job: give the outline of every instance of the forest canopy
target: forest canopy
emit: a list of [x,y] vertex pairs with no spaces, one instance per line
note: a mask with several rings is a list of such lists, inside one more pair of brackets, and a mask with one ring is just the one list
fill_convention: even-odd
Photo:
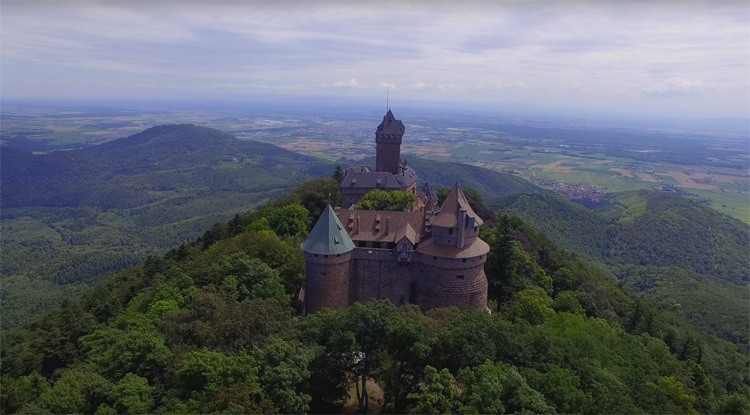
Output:
[[[2,413],[101,413],[335,413],[347,404],[368,412],[419,413],[748,413],[748,359],[733,344],[702,332],[671,314],[666,313],[619,285],[609,272],[557,247],[518,216],[498,213],[480,235],[491,247],[486,266],[491,312],[445,308],[424,312],[411,304],[398,308],[383,299],[303,316],[295,311],[295,301],[304,277],[304,260],[298,246],[325,205],[336,201],[338,184],[334,179],[319,179],[305,184],[279,200],[211,228],[201,238],[100,281],[35,322],[4,334],[2,341]],[[378,385],[383,395],[366,392]],[[361,397],[351,403],[350,392]]]

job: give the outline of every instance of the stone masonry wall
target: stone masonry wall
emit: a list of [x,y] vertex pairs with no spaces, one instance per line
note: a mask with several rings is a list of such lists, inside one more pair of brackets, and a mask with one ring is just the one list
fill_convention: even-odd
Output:
[[387,171],[395,174],[399,173],[398,169],[400,160],[400,143],[385,142],[378,140],[376,151],[376,170],[381,171]]
[[313,313],[324,307],[339,309],[347,307],[350,303],[350,293],[351,253],[336,255],[318,255],[305,252],[306,268],[305,293],[305,310],[307,314]]
[[398,306],[412,301],[413,272],[414,264],[407,262],[398,262],[395,251],[382,249],[358,248],[354,251],[351,285],[352,301],[365,302],[374,298],[388,299]]
[[473,266],[465,268],[445,268],[429,264],[418,264],[417,269],[417,274],[415,290],[415,302],[425,311],[431,309],[441,307],[456,306],[463,309],[476,309],[481,310],[486,308],[488,284],[484,269],[484,261],[471,261]]

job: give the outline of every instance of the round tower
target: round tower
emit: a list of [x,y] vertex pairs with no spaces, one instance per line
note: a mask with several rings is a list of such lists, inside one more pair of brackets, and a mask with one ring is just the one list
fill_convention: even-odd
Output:
[[454,306],[464,309],[474,309],[481,310],[486,308],[487,302],[488,281],[484,272],[484,267],[489,250],[489,246],[480,239],[462,249],[454,247],[442,246],[429,242],[418,248],[418,268],[416,282],[416,302],[424,311],[435,308]]
[[454,306],[465,309],[485,309],[487,305],[488,282],[483,268],[490,249],[487,243],[478,238],[479,228],[483,222],[473,210],[459,187],[455,185],[438,212],[431,220],[431,239],[420,245],[417,250],[418,254],[419,268],[416,287],[417,303],[425,310],[441,307]]
[[346,308],[349,304],[350,279],[351,267],[351,252],[331,255],[304,252],[306,266],[305,277],[305,313],[311,314],[325,307],[335,309]]
[[355,245],[334,212],[329,204],[301,246],[304,253],[306,267],[305,278],[305,313],[313,313],[324,307],[336,309],[348,307],[350,299],[349,291],[351,268],[351,254],[354,249]]

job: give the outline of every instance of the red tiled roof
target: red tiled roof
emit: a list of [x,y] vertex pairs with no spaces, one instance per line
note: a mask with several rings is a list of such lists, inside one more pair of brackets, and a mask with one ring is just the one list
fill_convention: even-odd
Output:
[[460,209],[464,209],[468,218],[473,218],[477,227],[483,224],[482,219],[474,212],[461,189],[456,184],[449,195],[446,199],[438,212],[432,220],[430,224],[446,228],[454,228],[458,226],[458,214]]
[[481,255],[485,255],[489,252],[490,248],[488,244],[482,240],[478,239],[472,243],[461,248],[459,248],[454,245],[444,245],[435,243],[432,238],[421,243],[417,248],[417,252],[426,255],[447,258],[454,258],[458,259],[465,258],[473,258]]
[[396,243],[405,236],[409,237],[414,243],[418,243],[423,233],[424,223],[424,212],[376,211],[352,209],[338,209],[336,214],[353,241],[386,242]]

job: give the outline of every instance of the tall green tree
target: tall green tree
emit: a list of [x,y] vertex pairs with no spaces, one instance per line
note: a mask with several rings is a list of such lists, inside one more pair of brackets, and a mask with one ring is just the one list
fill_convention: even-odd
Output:
[[357,388],[359,404],[359,413],[363,414],[367,413],[368,401],[367,381],[372,372],[381,362],[385,358],[389,323],[396,315],[396,307],[388,300],[372,300],[366,304],[356,303],[347,309],[347,318],[348,328],[353,334],[359,354],[356,358],[354,367],[355,381]]
[[419,392],[412,395],[417,403],[412,412],[415,414],[449,414],[459,408],[458,396],[459,391],[454,378],[449,371],[445,368],[438,372],[433,366],[426,366],[424,380]]
[[423,371],[431,356],[432,346],[424,319],[417,306],[404,306],[394,318],[389,322],[386,348],[389,356],[392,361],[388,374],[383,380],[386,398],[390,397],[395,411],[405,410],[409,395],[417,391],[423,375]]
[[2,380],[2,393],[3,397],[0,401],[0,408],[2,408],[2,413],[6,414],[17,413],[26,405],[35,401],[44,393],[50,389],[50,385],[46,379],[38,373],[16,378],[9,375],[3,375]]
[[333,310],[325,308],[313,314],[306,316],[300,321],[299,328],[303,342],[314,350],[315,354],[310,364],[311,375],[309,381],[303,386],[303,390],[312,397],[310,405],[312,413],[333,413],[339,411],[348,398],[348,388],[352,379],[352,367],[358,355],[358,347],[353,332],[348,329],[349,322],[345,310]]
[[64,370],[53,386],[42,394],[37,402],[40,407],[56,414],[87,413],[94,413],[100,405],[106,403],[112,384],[87,365],[79,365]]
[[81,338],[81,344],[87,352],[87,359],[92,363],[106,376],[111,379],[118,379],[129,373],[133,373],[147,379],[152,382],[160,382],[172,361],[173,355],[162,335],[154,330],[122,330],[114,328],[104,328]]
[[118,383],[116,383],[112,388],[109,394],[113,409],[118,413],[139,413],[143,414],[152,412],[155,402],[155,391],[153,386],[149,385],[148,381],[144,378],[128,372]]
[[401,211],[410,210],[417,198],[411,193],[398,190],[389,191],[385,191],[378,189],[374,189],[367,192],[354,207],[355,209],[372,210]]
[[543,395],[537,391],[529,387],[525,379],[514,367],[500,362],[496,363],[488,361],[473,369],[467,368],[460,370],[459,377],[464,387],[461,397],[462,407],[460,412],[477,414],[490,413],[496,414],[513,413],[533,413],[538,414],[555,412],[553,408],[546,403]]
[[299,385],[308,380],[310,376],[309,365],[314,355],[312,350],[304,347],[296,341],[287,341],[275,336],[269,339],[265,347],[261,348],[255,348],[252,354],[258,364],[258,378],[264,394],[274,403],[281,413],[303,413],[309,411],[310,395],[300,392]]
[[307,235],[311,221],[310,214],[308,210],[303,206],[298,204],[293,204],[274,210],[270,215],[268,222],[271,229],[280,236],[298,236],[303,237]]
[[337,164],[333,173],[331,174],[331,178],[339,183],[340,183],[344,180],[345,176],[345,172],[343,168],[339,165]]

